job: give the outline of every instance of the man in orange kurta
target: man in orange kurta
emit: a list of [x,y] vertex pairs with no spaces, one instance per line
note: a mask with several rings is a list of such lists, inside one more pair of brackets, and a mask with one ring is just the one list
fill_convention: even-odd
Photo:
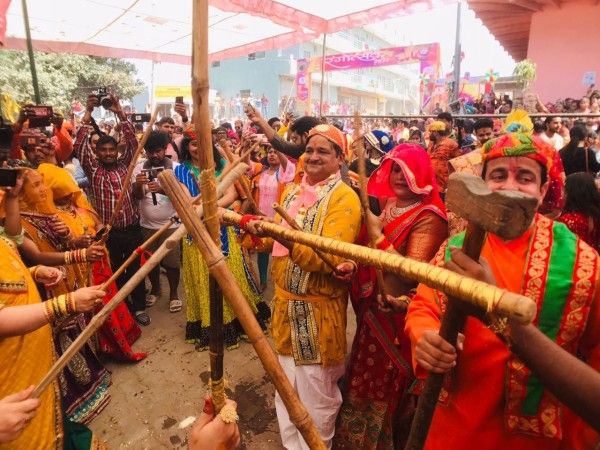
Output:
[[446,190],[449,173],[448,166],[448,161],[461,155],[460,149],[456,141],[448,137],[451,130],[446,129],[447,125],[441,121],[434,121],[429,125],[428,130],[430,134],[431,143],[427,151],[430,156],[435,172],[438,185],[442,194]]
[[[497,335],[477,319],[469,317],[458,343],[447,343],[437,334],[447,299],[440,293],[420,284],[408,311],[406,330],[412,342],[414,367],[418,378],[424,378],[428,371],[449,374],[447,386],[436,409],[425,447],[429,449],[503,449],[518,450],[593,449],[600,441],[599,436],[549,393],[543,387]],[[569,352],[578,353],[596,370],[600,370],[600,305],[598,276],[600,263],[597,253],[558,224],[538,214],[528,231],[513,241],[505,241],[489,233],[481,253],[486,262],[476,263],[453,246],[460,246],[460,237],[450,239],[450,244],[442,247],[433,262],[464,274],[490,282],[508,290],[525,294],[538,303],[538,314],[535,325]],[[547,175],[551,159],[548,146],[536,138],[520,134],[509,134],[484,145],[484,179],[492,190],[519,190],[542,200],[547,189]]]

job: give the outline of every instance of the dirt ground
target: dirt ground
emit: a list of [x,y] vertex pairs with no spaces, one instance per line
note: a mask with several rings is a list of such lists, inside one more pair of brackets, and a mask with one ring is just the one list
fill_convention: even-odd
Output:
[[[112,372],[111,401],[106,408],[89,426],[107,445],[108,449],[187,449],[187,436],[191,427],[189,418],[197,416],[202,408],[209,378],[209,363],[208,352],[199,352],[191,345],[184,342],[185,320],[185,310],[175,314],[168,312],[168,300],[164,294],[148,311],[152,319],[151,325],[143,328],[142,336],[134,346],[137,351],[146,351],[149,357],[137,364],[127,364],[105,361],[106,367]],[[274,389],[251,344],[243,342],[237,350],[225,351],[224,362],[228,396],[238,402],[243,449],[279,450],[283,448],[280,441],[274,406]],[[348,341],[350,346],[355,327],[354,313],[349,309]],[[166,279],[161,275],[162,290],[166,295]],[[180,285],[180,299],[186,298]],[[271,299],[269,290],[264,297]]]

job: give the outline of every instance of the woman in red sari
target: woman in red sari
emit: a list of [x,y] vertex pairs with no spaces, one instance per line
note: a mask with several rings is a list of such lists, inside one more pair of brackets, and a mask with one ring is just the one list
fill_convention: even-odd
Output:
[[[401,441],[407,437],[414,405],[407,391],[414,378],[411,367],[410,343],[404,332],[405,311],[416,283],[384,273],[387,296],[385,303],[378,299],[378,288],[374,269],[367,267],[359,267],[351,291],[351,299],[357,318],[357,329],[345,379],[344,399],[338,418],[335,448],[394,449],[394,439]],[[386,155],[380,167],[372,174],[368,184],[368,194],[377,198],[382,212],[377,220],[373,215],[369,225],[379,236],[377,247],[422,261],[429,261],[447,237],[447,222],[444,204],[440,198],[430,158],[422,147],[414,144],[401,144]],[[364,226],[358,242],[366,245],[367,234]]]
[[562,213],[558,220],[566,225],[569,229],[597,251],[600,251],[600,194],[595,183],[594,176],[588,173],[582,172],[578,172],[572,174],[567,177],[565,186],[566,196],[566,203]]

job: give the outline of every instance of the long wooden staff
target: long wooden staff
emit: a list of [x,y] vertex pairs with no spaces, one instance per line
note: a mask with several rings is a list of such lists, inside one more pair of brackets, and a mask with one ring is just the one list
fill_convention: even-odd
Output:
[[[275,202],[272,206],[273,208],[281,217],[284,220],[295,230],[301,230],[300,226],[296,222],[285,210],[282,206]],[[315,252],[324,263],[331,268],[333,272],[337,273],[338,272],[335,264],[330,257],[330,256],[317,249],[316,248]]]
[[[129,296],[129,295],[175,246],[179,245],[179,241],[185,236],[186,230],[184,226],[180,226],[173,233],[151,256],[141,268],[134,274],[102,309],[97,314],[93,316],[90,322],[80,335],[76,338],[63,355],[57,360],[32,393],[32,397],[38,397],[67,364],[71,361],[72,357],[80,350],[87,341],[103,324],[108,317],[121,302]],[[242,163],[241,165],[224,178],[217,188],[217,195],[222,196],[235,180],[247,170],[248,166]],[[201,205],[196,211],[200,214],[203,213]]]
[[[217,214],[217,205],[215,167],[209,107],[208,44],[208,32],[209,28],[208,13],[208,0],[194,0],[192,14],[192,87],[194,124],[200,150],[200,191],[202,195],[204,210],[204,223],[215,245],[220,249],[220,226]],[[223,376],[223,296],[218,284],[213,277],[209,276],[210,327],[209,332],[209,348],[211,379],[211,394],[216,411],[220,411],[225,403]]]
[[[35,398],[39,397],[46,388],[80,349],[94,334],[99,329],[110,314],[121,301],[115,302],[115,296],[96,314],[92,318],[87,326],[71,345],[67,349],[56,362],[32,392],[31,397]],[[114,282],[139,255],[135,250],[128,258],[113,274],[110,278],[101,285],[100,289],[104,290]],[[173,218],[154,233],[150,238],[140,245],[139,249],[144,251],[166,231],[173,223]]]
[[125,195],[129,189],[130,182],[139,157],[143,150],[157,117],[158,112],[158,108],[156,108],[153,113],[135,152],[130,162],[125,178],[122,182],[121,190],[108,224],[106,226],[107,232],[113,226],[116,219],[120,213],[124,202]]
[[221,179],[234,168],[239,164],[243,162],[244,162],[245,158],[249,156],[252,152],[254,150],[258,147],[259,143],[257,142],[242,153],[239,158],[235,158],[235,160],[231,163],[227,165],[221,174],[217,178],[217,182]]
[[[264,221],[259,221],[259,226],[261,230],[270,236],[277,237],[302,244],[329,253],[344,257],[406,278],[429,286],[440,291],[502,317],[509,317],[523,324],[530,324],[536,313],[536,305],[530,298],[488,284],[484,282],[463,276],[441,267],[418,261],[387,252],[287,228],[280,225]],[[239,225],[242,218],[241,214],[221,209],[220,214],[225,223],[233,225]]]
[[[370,212],[369,200],[367,191],[366,158],[366,152],[363,141],[360,137],[361,121],[360,113],[356,112],[354,118],[354,137],[356,145],[358,149],[358,160],[359,196],[366,228],[369,238],[371,248],[377,248],[376,238],[367,224],[367,217]],[[387,300],[387,292],[383,272],[377,268],[375,271],[379,291],[382,298],[382,304],[385,304]]]
[[273,350],[267,340],[236,280],[226,264],[225,257],[213,241],[197,215],[190,213],[190,207],[191,199],[176,180],[173,174],[168,171],[164,171],[159,176],[160,182],[171,201],[186,228],[192,236],[196,245],[204,258],[211,273],[219,283],[230,305],[255,349],[265,369],[271,378],[285,405],[291,421],[298,429],[311,449],[326,449],[312,419],[299,399],[293,387],[284,372]]
[[[263,215],[260,211],[254,199],[250,185],[248,181],[244,176],[239,181],[240,186],[241,186],[243,191],[247,198],[247,200],[250,205],[251,209],[254,213]],[[221,147],[225,153],[226,157],[230,163],[235,163],[234,156],[229,147],[229,143],[226,141]]]

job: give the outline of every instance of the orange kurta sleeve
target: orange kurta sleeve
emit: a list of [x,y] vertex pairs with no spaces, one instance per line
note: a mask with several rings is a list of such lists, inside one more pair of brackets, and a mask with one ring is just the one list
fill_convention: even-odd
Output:
[[[411,351],[413,368],[416,376],[419,378],[425,378],[428,372],[419,366],[415,359],[415,346],[425,331],[432,330],[438,331],[440,327],[442,312],[438,301],[436,301],[436,294],[433,289],[423,284],[419,284],[416,293],[409,306],[406,318],[405,331],[411,342]],[[441,246],[431,263],[439,266],[443,265],[445,250],[447,246],[447,241]]]
[[54,126],[54,135],[58,140],[58,147],[56,151],[56,158],[58,162],[62,162],[69,158],[73,151],[73,139],[70,133],[70,129],[73,127],[69,123],[65,121],[59,130]]

